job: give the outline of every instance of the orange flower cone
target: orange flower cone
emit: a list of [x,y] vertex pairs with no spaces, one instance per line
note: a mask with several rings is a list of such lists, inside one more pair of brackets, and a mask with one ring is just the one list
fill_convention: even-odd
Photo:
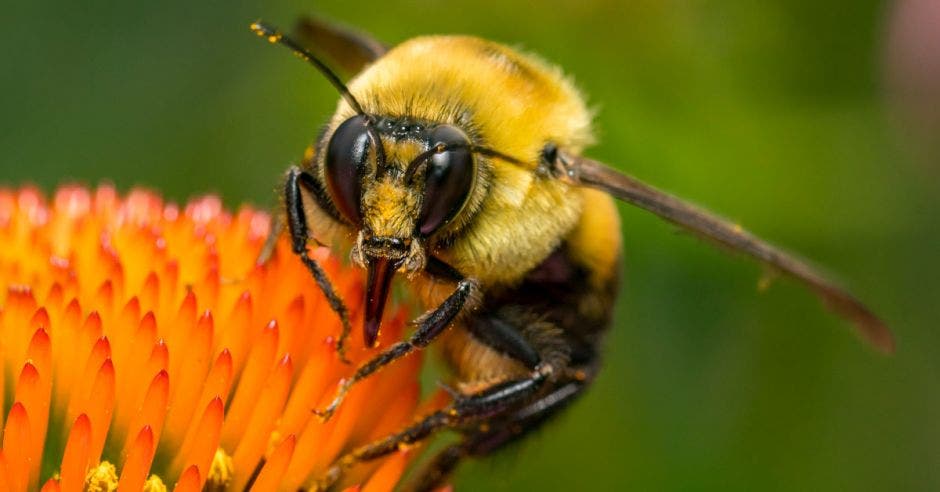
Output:
[[[252,483],[255,490],[294,490],[311,487],[339,455],[414,420],[419,397],[420,356],[411,356],[356,386],[333,418],[324,424],[311,411],[328,403],[339,381],[376,351],[364,349],[360,334],[354,333],[348,346],[349,366],[339,361],[334,344],[341,325],[303,266],[282,240],[272,260],[261,266],[255,262],[269,230],[269,216],[246,207],[231,215],[216,197],[200,198],[181,208],[145,191],[134,191],[122,198],[109,185],[93,190],[72,186],[60,189],[49,202],[34,188],[0,191],[0,395],[5,395],[1,415],[0,490],[98,491],[113,490],[241,490]],[[392,490],[415,453],[404,451],[351,471],[343,485],[371,491]],[[312,249],[349,305],[354,323],[361,323],[362,272],[346,269],[324,249]],[[400,308],[391,310],[380,338],[380,347],[401,339],[406,313]]]

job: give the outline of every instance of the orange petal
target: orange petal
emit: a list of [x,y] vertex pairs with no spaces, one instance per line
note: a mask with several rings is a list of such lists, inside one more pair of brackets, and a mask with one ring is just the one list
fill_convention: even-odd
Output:
[[228,349],[223,349],[221,353],[218,355],[203,384],[202,394],[199,399],[196,408],[204,408],[213,398],[220,397],[223,401],[227,399],[233,378],[232,359],[231,354]]
[[[220,275],[217,267],[211,267],[204,277],[201,282],[197,282],[193,287],[196,294],[197,298],[212,301],[216,301],[219,295],[220,283]],[[217,263],[218,260],[217,255],[212,255],[206,260],[206,263]]]
[[[43,303],[44,306],[48,308],[57,309],[61,308],[64,301],[64,294],[62,285],[57,280],[50,288],[48,293]],[[50,263],[52,264],[53,272],[50,273],[53,277],[57,275],[57,265],[56,260],[50,259]],[[51,326],[51,324],[45,327]]]
[[397,361],[375,376],[380,380],[368,397],[374,401],[383,401],[386,405],[365,405],[362,412],[359,416],[359,424],[355,432],[350,436],[351,440],[364,443],[384,436],[401,428],[408,420],[408,415],[413,414],[418,400],[420,389],[417,380],[421,365],[421,354],[415,353]]
[[[74,367],[81,367],[77,353],[83,349],[79,346],[78,335],[82,317],[81,308],[77,300],[73,298],[65,308],[55,332],[56,338],[55,342],[57,347],[55,355],[55,370],[54,401],[58,402],[57,416],[64,417],[64,402],[68,402],[68,396],[71,389],[75,371]],[[66,351],[66,347],[72,348]]]
[[81,340],[80,347],[86,349],[94,346],[102,336],[102,322],[100,314],[96,311],[89,313],[82,324],[80,331],[80,336]]
[[331,420],[327,424],[328,439],[319,447],[313,469],[314,473],[322,473],[339,455],[342,450],[350,445],[349,440],[356,429],[359,415],[363,413],[365,408],[374,404],[370,396],[374,393],[374,389],[378,382],[379,378],[374,377],[360,381],[350,392],[348,396]]
[[91,353],[84,362],[84,368],[75,384],[70,397],[68,411],[67,415],[68,421],[73,421],[86,405],[86,399],[92,388],[96,376],[105,360],[109,359],[111,354],[110,343],[106,337],[99,337],[92,348]]
[[273,321],[263,330],[259,339],[253,345],[228,412],[222,438],[222,444],[225,449],[235,449],[239,439],[245,430],[249,419],[258,401],[257,397],[263,387],[271,368],[275,356],[279,331],[277,323]]
[[[172,468],[176,470],[195,465],[200,471],[201,480],[205,479],[216,450],[219,446],[219,439],[223,418],[223,404],[221,398],[215,398],[207,406],[196,426],[193,427],[180,448],[180,453],[175,460]],[[202,481],[198,484],[202,487]]]
[[202,487],[202,479],[199,470],[196,465],[192,465],[183,472],[180,477],[174,488],[174,492],[200,492]]
[[87,415],[81,414],[74,422],[68,437],[61,465],[60,480],[60,488],[65,492],[80,492],[82,489],[89,461],[89,457],[91,437],[91,423]]
[[[368,395],[377,378],[368,378],[359,382],[330,421],[324,423],[314,420],[309,421],[298,439],[296,454],[285,475],[285,489],[294,490],[298,489],[311,477],[316,479],[325,472],[328,466],[348,443],[347,438],[353,429],[356,417],[359,413],[364,402],[362,395]],[[322,408],[329,403],[334,395],[329,391],[315,408]]]
[[177,373],[170,372],[170,378],[173,383],[171,399],[172,403],[167,417],[162,441],[175,446],[179,445],[192,425],[193,414],[198,411],[198,397],[209,366],[213,327],[212,316],[207,312],[201,316],[192,332],[187,335],[186,340],[175,347],[171,345],[169,349],[174,356],[178,356],[179,364],[172,364],[173,359],[171,356],[171,367],[177,367]]
[[305,329],[301,330],[305,309],[304,295],[299,295],[293,299],[280,316],[279,322],[282,327],[279,348],[277,353],[281,354],[285,353],[300,354],[304,352],[302,348],[304,343],[308,341],[309,331]]
[[119,312],[117,317],[105,327],[105,332],[112,344],[112,359],[117,361],[117,365],[123,370],[127,367],[129,347],[133,340],[133,334],[139,326],[141,315],[140,303],[136,296],[128,301]]
[[[188,290],[180,305],[174,314],[165,316],[166,319],[158,319],[158,325],[163,331],[160,336],[165,339],[168,346],[175,351],[177,346],[180,348],[185,347],[187,338],[191,331],[195,325],[197,314],[197,303],[195,295],[191,290]],[[171,379],[176,380],[176,373],[178,364],[174,363],[170,369],[170,373]]]
[[295,385],[279,422],[278,431],[282,434],[299,434],[313,414],[311,409],[316,407],[325,391],[333,388],[334,381],[332,377],[339,363],[333,352],[333,343],[321,343],[316,346],[303,369]]
[[7,491],[13,489],[8,469],[7,460],[5,455],[2,449],[0,449],[0,490]]
[[364,425],[359,430],[354,437],[357,441],[365,443],[384,437],[400,430],[413,419],[420,394],[420,385],[412,379],[399,380],[400,381],[411,381],[407,383],[398,383],[395,379],[393,384],[402,386],[397,396],[387,395],[387,399],[376,399],[387,404],[380,406],[384,411],[380,416],[370,420],[363,419]]
[[117,429],[128,433],[130,438],[130,424],[151,379],[152,373],[145,372],[143,368],[148,364],[148,357],[152,352],[154,343],[156,339],[156,320],[153,312],[148,312],[141,319],[134,333],[132,340],[127,348],[127,352],[122,370],[123,377],[118,381],[120,385],[116,400],[118,404],[115,410],[114,423]]
[[33,315],[30,321],[29,329],[30,329],[29,333],[33,333],[40,329],[46,329],[50,327],[51,323],[47,308],[44,306],[38,309]]
[[154,344],[151,349],[151,351],[143,370],[143,378],[150,377],[162,371],[168,371],[169,355],[169,351],[164,340],[159,338]]
[[252,298],[249,291],[244,291],[237,301],[222,327],[218,337],[218,347],[225,347],[232,353],[233,363],[233,368],[236,372],[240,371],[248,353],[249,339],[252,316]]
[[39,460],[41,456],[43,441],[36,437],[44,437],[48,408],[48,396],[45,397],[45,404],[41,400],[43,399],[41,378],[39,372],[31,362],[27,362],[23,367],[17,382],[14,400],[21,403],[31,416],[29,420],[31,426],[29,430],[30,442],[33,447],[23,451],[28,453],[30,466],[30,474],[33,479],[38,474]]
[[[159,442],[169,400],[169,378],[167,373],[164,369],[156,375],[149,385],[141,406],[128,429],[137,429],[150,428],[154,442]],[[129,434],[123,451],[125,456],[131,452],[131,447],[135,445],[136,439]]]
[[100,310],[105,311],[110,311],[113,307],[115,294],[113,284],[111,280],[107,280],[99,287],[95,296],[93,304],[99,307]]
[[174,260],[169,260],[165,266],[162,277],[160,300],[160,312],[164,312],[168,313],[171,311],[170,306],[175,306],[180,300],[177,293],[186,291],[182,289],[178,289],[179,279],[179,264]]
[[160,294],[160,279],[156,272],[150,271],[147,275],[141,288],[139,297],[143,308],[149,311],[156,310],[159,308]]
[[9,484],[11,492],[25,491],[29,485],[31,472],[33,465],[30,455],[31,445],[29,417],[22,403],[15,402],[9,413],[3,435],[3,448],[6,458]]
[[[280,484],[293,454],[296,442],[295,436],[292,433],[279,444],[264,465],[251,488],[252,492],[275,492]],[[234,489],[238,490],[240,486],[236,483]]]
[[292,378],[293,366],[289,355],[285,355],[278,364],[273,374],[269,379],[257,402],[252,415],[233,457],[234,468],[237,474],[235,488],[238,489],[240,484],[247,480],[247,476],[254,470],[255,465],[264,454],[267,449],[269,438],[289,392]]
[[[5,397],[6,393],[5,382],[6,377],[5,376],[6,368],[4,365],[2,360],[4,347],[0,343],[0,398]],[[3,412],[2,405],[0,405],[0,428],[2,428],[4,423],[4,417]],[[2,311],[0,311],[0,327],[2,327]],[[0,446],[0,451],[2,451],[2,446]],[[1,487],[0,490],[4,490]]]
[[101,455],[110,426],[115,396],[115,373],[113,364],[110,359],[106,359],[102,364],[95,378],[92,388],[87,397],[84,413],[88,415],[92,425],[92,437],[89,447],[89,459],[93,462],[100,460]]
[[6,361],[8,365],[6,370],[14,374],[18,372],[24,359],[28,338],[32,336],[35,330],[27,330],[36,311],[37,306],[31,290],[23,287],[8,287],[6,300],[3,310],[3,323],[5,327],[3,338],[3,349]]
[[373,474],[362,488],[360,492],[391,492],[399,481],[408,463],[408,457],[409,453],[406,451],[400,451],[386,458],[377,471]]
[[31,420],[33,427],[31,435],[35,437],[34,442],[33,459],[35,463],[40,463],[43,451],[47,429],[51,395],[52,391],[52,366],[51,343],[49,336],[45,329],[40,328],[35,331],[27,350],[27,356],[34,366],[37,372],[38,379],[35,386],[31,391],[30,400],[27,404],[26,399],[14,398],[17,400],[22,401],[33,417]]
[[120,477],[119,482],[119,491],[138,491],[142,489],[148,475],[154,457],[155,449],[154,445],[155,441],[153,432],[150,426],[144,426],[137,435],[127,453]]
[[39,492],[60,492],[60,482],[54,479],[55,478],[50,478],[42,487]]

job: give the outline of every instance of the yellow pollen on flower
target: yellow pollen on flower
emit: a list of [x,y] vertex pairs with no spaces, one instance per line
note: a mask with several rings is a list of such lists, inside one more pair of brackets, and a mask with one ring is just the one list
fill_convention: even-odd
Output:
[[209,469],[206,486],[210,490],[225,490],[232,480],[234,475],[234,466],[232,458],[222,449],[218,448],[215,453]]
[[118,479],[116,467],[110,462],[105,461],[100,463],[89,471],[86,477],[85,484],[85,492],[112,492],[117,490],[118,486]]
[[[256,261],[270,229],[270,216],[247,207],[229,213],[217,197],[200,197],[183,206],[165,202],[154,193],[134,189],[123,197],[110,185],[92,189],[66,185],[48,199],[34,188],[0,189],[0,385],[0,463],[0,491],[62,490],[167,492],[169,484],[177,490],[243,490],[251,481],[254,490],[296,490],[321,479],[342,453],[394,432],[413,421],[418,411],[420,356],[411,356],[355,386],[332,420],[323,424],[310,410],[322,407],[342,379],[378,352],[364,347],[361,333],[354,332],[347,346],[351,365],[340,362],[335,342],[342,325],[285,238],[281,238],[271,259],[261,266]],[[326,248],[312,248],[308,253],[320,263],[347,304],[353,322],[362,317],[363,271],[344,267]],[[351,470],[338,486],[390,492],[412,459],[398,454]],[[379,341],[378,351],[403,338],[406,309],[390,307]]]
[[143,487],[142,492],[167,492],[168,490],[166,486],[163,482],[159,477],[155,475],[151,475],[145,483]]
[[271,434],[268,439],[268,443],[266,447],[266,451],[265,455],[270,456],[275,450],[279,444],[283,441],[283,437],[278,430],[274,430]]

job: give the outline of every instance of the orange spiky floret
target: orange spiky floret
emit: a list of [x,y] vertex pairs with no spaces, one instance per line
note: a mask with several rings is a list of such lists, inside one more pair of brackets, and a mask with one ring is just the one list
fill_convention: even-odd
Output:
[[[205,485],[240,490],[253,479],[259,491],[303,487],[314,482],[341,453],[415,419],[421,358],[414,355],[359,385],[331,421],[323,423],[310,412],[327,402],[339,381],[376,351],[364,349],[360,334],[354,333],[347,353],[353,364],[340,364],[334,346],[341,325],[301,263],[282,239],[272,260],[261,266],[255,261],[269,230],[270,216],[247,207],[229,214],[216,197],[199,198],[182,208],[146,191],[133,191],[123,198],[109,185],[93,189],[67,185],[47,201],[36,189],[0,190],[0,314],[0,394],[12,395],[1,413],[0,490],[109,490],[118,485],[129,490],[202,490]],[[361,273],[345,269],[325,248],[314,248],[310,254],[322,263],[348,305],[354,322],[360,317]],[[399,453],[350,475],[365,490],[390,490],[400,478],[413,453]],[[380,339],[380,348],[398,340],[404,327],[404,309],[389,314]]]

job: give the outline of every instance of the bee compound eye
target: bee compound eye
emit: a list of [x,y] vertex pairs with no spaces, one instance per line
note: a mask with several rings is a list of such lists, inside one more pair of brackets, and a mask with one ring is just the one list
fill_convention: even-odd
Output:
[[425,185],[424,196],[418,221],[418,231],[423,236],[428,236],[457,216],[467,202],[475,181],[476,173],[475,163],[469,147],[469,141],[462,131],[452,126],[442,125],[431,131],[429,137],[429,143],[432,148],[442,144],[450,149],[432,155],[428,160],[425,173]]
[[361,224],[361,207],[362,179],[366,172],[369,152],[372,142],[368,127],[368,118],[363,115],[357,115],[346,120],[334,131],[327,147],[325,163],[325,173],[329,195],[340,213],[355,225]]

